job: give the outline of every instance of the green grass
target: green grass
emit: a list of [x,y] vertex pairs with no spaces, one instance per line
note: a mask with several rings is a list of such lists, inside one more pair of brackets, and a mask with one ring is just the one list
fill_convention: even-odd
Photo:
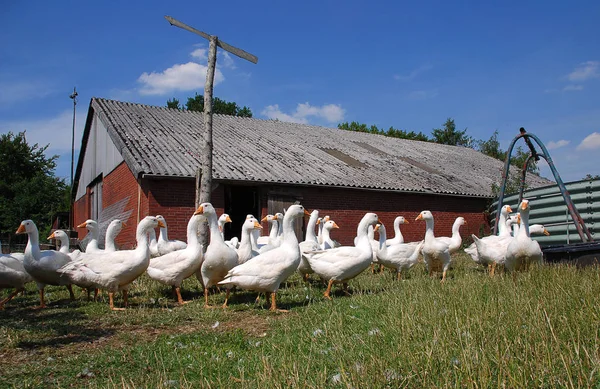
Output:
[[[279,305],[290,313],[270,313],[263,297],[262,305],[254,305],[255,293],[238,292],[233,296],[228,310],[216,309],[205,310],[197,281],[191,278],[184,283],[184,299],[194,301],[182,307],[174,306],[170,290],[144,277],[138,280],[132,291],[131,306],[126,312],[110,312],[106,301],[88,303],[82,296],[76,302],[69,302],[66,288],[48,287],[49,309],[37,311],[32,309],[37,303],[37,293],[32,285],[26,296],[19,296],[0,313],[0,387],[174,388],[201,387],[219,388],[229,386],[245,388],[330,387],[374,388],[419,387],[600,387],[600,282],[600,270],[596,267],[541,266],[517,277],[501,276],[492,279],[460,254],[446,284],[427,277],[422,264],[412,269],[405,280],[397,282],[389,271],[377,276],[366,272],[350,283],[352,296],[348,298],[336,289],[333,301],[322,300],[324,287],[316,282],[305,286],[296,275],[278,292]],[[217,293],[211,296],[211,303],[221,304],[225,295]]]

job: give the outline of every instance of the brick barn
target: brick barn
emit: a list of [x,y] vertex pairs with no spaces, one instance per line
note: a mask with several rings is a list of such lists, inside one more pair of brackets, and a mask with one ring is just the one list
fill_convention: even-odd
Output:
[[[309,210],[318,209],[321,215],[330,215],[340,227],[331,236],[343,244],[352,244],[358,222],[366,211],[376,212],[393,236],[393,219],[402,214],[411,223],[401,228],[406,241],[423,239],[425,223],[413,221],[421,210],[428,209],[434,213],[436,236],[449,235],[455,218],[463,215],[469,224],[463,228],[464,236],[488,229],[487,209],[491,196],[492,183],[499,181],[503,163],[471,149],[286,122],[214,115],[213,130],[214,153],[212,202],[219,214],[226,211],[234,221],[224,230],[227,238],[239,234],[245,215],[251,213],[258,217],[281,211],[282,207],[299,201]],[[144,216],[162,214],[169,225],[169,237],[184,240],[187,222],[195,207],[196,172],[201,160],[199,151],[203,122],[202,113],[95,98],[92,98],[87,116],[75,178],[73,196],[75,226],[89,218],[99,220],[104,227],[115,217],[123,219],[127,225],[116,240],[122,249],[134,247],[136,223]],[[529,187],[547,185],[550,181],[528,174]],[[86,229],[80,229],[79,238],[85,237]],[[299,235],[306,226],[299,226]]]

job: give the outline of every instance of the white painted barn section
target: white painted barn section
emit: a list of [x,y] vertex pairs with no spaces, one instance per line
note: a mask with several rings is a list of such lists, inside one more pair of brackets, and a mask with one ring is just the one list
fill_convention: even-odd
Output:
[[110,137],[106,128],[95,113],[94,114],[85,151],[80,149],[80,153],[84,153],[84,158],[79,179],[76,195],[76,201],[86,194],[87,187],[94,182],[91,210],[92,208],[92,219],[97,217],[102,208],[102,180],[97,178],[107,175],[119,165],[124,160],[114,143]]

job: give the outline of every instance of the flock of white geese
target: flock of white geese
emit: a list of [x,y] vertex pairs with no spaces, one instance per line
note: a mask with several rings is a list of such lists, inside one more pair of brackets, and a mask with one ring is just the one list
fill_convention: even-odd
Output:
[[[240,240],[224,241],[223,226],[232,220],[225,213],[219,217],[211,203],[203,203],[195,211],[187,224],[187,242],[168,239],[166,220],[161,216],[147,216],[139,222],[136,231],[137,246],[132,250],[117,250],[113,241],[124,225],[120,220],[113,220],[107,229],[104,249],[98,248],[99,228],[96,221],[88,220],[77,227],[87,228],[91,239],[84,252],[70,250],[68,237],[64,231],[57,230],[47,239],[57,239],[60,243],[60,250],[40,250],[38,229],[32,220],[23,220],[16,232],[28,234],[28,242],[24,253],[13,253],[0,256],[0,288],[15,288],[13,292],[0,303],[0,309],[30,282],[35,281],[38,287],[41,308],[45,307],[44,292],[45,285],[66,285],[73,300],[72,284],[88,290],[104,290],[108,292],[110,308],[114,310],[125,309],[114,307],[114,294],[122,291],[124,307],[128,302],[128,292],[134,280],[146,272],[152,280],[171,286],[179,304],[184,304],[180,290],[183,281],[194,274],[204,287],[205,307],[209,307],[208,296],[210,287],[217,286],[226,290],[223,308],[227,306],[232,287],[266,293],[271,299],[270,310],[277,310],[276,294],[281,284],[296,271],[306,280],[313,274],[328,284],[323,296],[329,300],[333,283],[340,283],[347,294],[347,283],[374,263],[397,270],[397,277],[417,263],[421,253],[429,273],[442,272],[442,283],[452,262],[452,254],[461,248],[462,242],[459,229],[466,221],[459,216],[453,225],[451,237],[434,237],[434,217],[430,211],[422,211],[416,219],[426,221],[426,232],[423,240],[418,242],[404,242],[399,226],[408,222],[400,215],[394,222],[395,237],[387,240],[386,229],[375,213],[366,213],[358,224],[354,246],[341,246],[331,238],[330,231],[339,226],[327,216],[320,219],[318,209],[310,213],[301,205],[291,205],[284,214],[269,215],[261,220],[271,223],[269,236],[260,236],[262,227],[254,216],[248,215],[242,227]],[[519,206],[519,213],[510,217],[512,210],[507,204],[501,209],[499,234],[482,238],[472,235],[474,243],[465,250],[476,263],[490,267],[492,276],[497,265],[502,265],[507,271],[526,270],[531,263],[541,261],[542,255],[539,244],[530,238],[531,233],[547,233],[543,226],[529,226],[529,201],[523,200]],[[202,220],[207,220],[210,231],[210,242],[204,254],[198,239],[198,229]],[[295,220],[309,215],[305,241],[298,242],[294,229]],[[374,240],[374,231],[379,231],[379,241]],[[160,228],[160,235],[156,237],[155,228]]]

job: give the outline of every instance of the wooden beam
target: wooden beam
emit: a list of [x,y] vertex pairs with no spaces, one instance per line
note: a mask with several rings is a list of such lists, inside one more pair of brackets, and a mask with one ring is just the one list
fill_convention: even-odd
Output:
[[[216,45],[229,52],[241,58],[249,61],[255,64],[258,62],[258,58],[255,56],[243,50],[230,45],[226,43],[221,40],[217,40]],[[165,18],[170,24],[186,30],[193,33],[201,36],[206,39],[210,41],[211,35],[204,32],[200,31],[177,20],[169,16],[165,16]]]

